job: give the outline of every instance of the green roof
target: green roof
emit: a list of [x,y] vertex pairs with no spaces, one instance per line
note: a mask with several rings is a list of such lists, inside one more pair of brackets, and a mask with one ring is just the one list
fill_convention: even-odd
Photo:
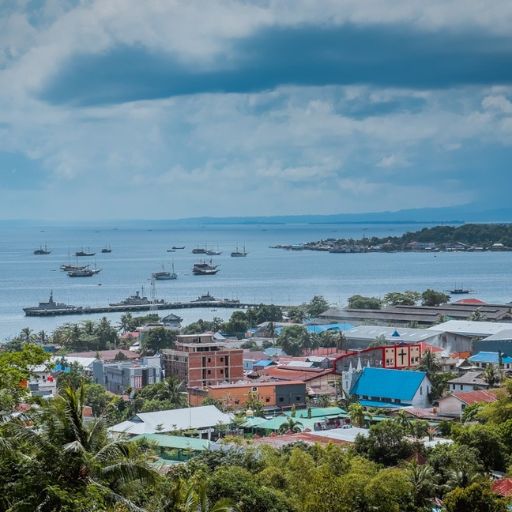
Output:
[[[311,407],[311,418],[319,418],[331,416],[336,416],[347,413],[346,411],[338,407]],[[304,418],[308,418],[308,408],[304,409],[297,409],[295,412],[295,419]],[[284,413],[288,416],[292,416],[292,411],[288,411]]]
[[189,449],[193,451],[203,451],[209,449],[212,443],[208,440],[188,437],[162,434],[141,434],[132,438],[133,441],[144,440],[155,442],[158,446],[162,448],[185,449]]

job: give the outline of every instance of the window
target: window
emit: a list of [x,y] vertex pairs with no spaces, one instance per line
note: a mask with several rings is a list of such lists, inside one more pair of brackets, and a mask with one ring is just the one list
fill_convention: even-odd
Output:
[[267,404],[268,403],[270,402],[270,398],[266,398],[265,400]]
[[207,374],[210,375],[211,374],[211,370],[207,370]]
[[460,389],[462,392],[463,388],[463,385],[460,385]]
[[223,374],[224,372],[224,370],[222,369],[220,369],[220,374]]
[[423,389],[421,385],[419,389],[420,395],[423,395]]
[[300,402],[302,398],[300,396],[296,396],[296,401]]
[[208,364],[209,363],[211,362],[211,358],[209,356],[207,359]]
[[279,402],[283,402],[284,401],[284,397],[279,397]]
[[239,405],[239,400],[235,400],[234,404],[235,402],[235,405]]
[[224,361],[224,357],[220,357],[220,362],[223,362]]

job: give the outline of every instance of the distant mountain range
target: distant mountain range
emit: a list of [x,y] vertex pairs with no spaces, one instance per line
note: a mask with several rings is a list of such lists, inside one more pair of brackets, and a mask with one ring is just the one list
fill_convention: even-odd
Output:
[[451,224],[473,222],[512,222],[512,208],[503,208],[490,210],[469,206],[462,207],[427,208],[365,213],[345,213],[326,215],[295,215],[273,216],[225,217],[203,217],[179,219],[173,222],[181,223],[206,224],[326,224],[353,223],[447,223]]

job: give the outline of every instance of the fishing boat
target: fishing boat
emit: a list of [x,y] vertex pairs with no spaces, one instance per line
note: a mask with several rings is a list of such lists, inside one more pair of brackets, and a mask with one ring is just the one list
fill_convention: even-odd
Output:
[[181,250],[185,249],[185,246],[172,246],[172,249],[175,250]]
[[101,249],[101,253],[111,253],[112,251],[110,244],[105,247]]
[[43,246],[33,251],[33,254],[36,255],[47,255],[51,254],[51,250],[48,249],[46,243],[43,248]]
[[244,251],[240,251],[238,247],[238,244],[235,251],[231,252],[231,257],[246,257],[248,253],[247,253],[245,248],[245,244],[244,243],[243,250]]
[[84,251],[83,247],[82,250],[75,252],[75,256],[78,257],[88,257],[93,256],[97,253],[94,252]]
[[194,248],[192,251],[193,254],[206,254],[207,252],[208,251],[204,248]]
[[174,262],[172,265],[172,272],[169,272],[164,270],[164,266],[162,266],[162,271],[152,273],[152,277],[156,280],[173,280],[177,279],[177,275],[174,270]]
[[66,273],[70,277],[91,277],[101,272],[101,269],[94,269],[87,268],[79,270],[73,270]]

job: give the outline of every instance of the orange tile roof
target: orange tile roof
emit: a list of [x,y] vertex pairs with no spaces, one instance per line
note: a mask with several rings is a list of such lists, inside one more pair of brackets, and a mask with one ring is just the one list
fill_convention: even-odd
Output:
[[260,372],[262,375],[282,380],[306,382],[325,375],[332,373],[333,369],[304,368],[298,369],[289,369],[281,367],[277,367],[268,367]]

